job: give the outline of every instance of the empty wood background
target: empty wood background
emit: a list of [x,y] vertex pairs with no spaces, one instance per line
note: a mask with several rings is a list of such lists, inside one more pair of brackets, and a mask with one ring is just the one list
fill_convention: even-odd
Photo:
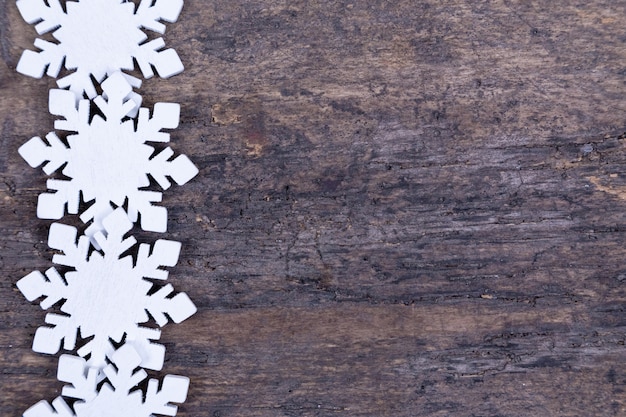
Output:
[[[166,43],[178,51],[187,71],[166,81],[155,76],[139,89],[148,107],[161,100],[182,103],[182,126],[173,132],[172,148],[191,157],[201,172],[190,184],[165,191],[163,204],[169,209],[169,230],[165,235],[135,231],[141,242],[167,238],[183,242],[181,261],[171,271],[170,283],[193,298],[200,311],[185,323],[165,326],[161,340],[167,348],[164,371],[150,375],[181,374],[192,378],[188,401],[180,407],[178,416],[370,416],[374,417],[459,416],[626,416],[626,151],[626,2],[611,0],[382,1],[188,0],[178,22],[167,26]],[[32,339],[46,312],[25,300],[14,284],[28,272],[52,267],[46,240],[50,222],[35,218],[37,195],[46,190],[44,172],[26,166],[16,149],[33,135],[44,135],[54,127],[46,105],[53,79],[34,80],[14,72],[22,50],[31,48],[37,33],[19,17],[14,0],[0,0],[0,315],[0,415],[16,416],[41,399],[52,400],[64,385],[55,378],[57,358],[31,352]],[[80,223],[68,215],[64,223]]]

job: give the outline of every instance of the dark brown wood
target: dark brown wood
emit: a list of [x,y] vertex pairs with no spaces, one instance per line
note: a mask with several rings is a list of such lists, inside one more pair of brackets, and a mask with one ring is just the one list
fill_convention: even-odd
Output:
[[[626,142],[622,135],[626,128],[626,3],[612,0],[568,1],[276,1],[188,0],[178,23],[168,25],[165,42],[179,52],[187,71],[171,79],[146,81],[141,90],[146,106],[164,100],[182,103],[182,124],[173,134],[173,149],[191,156],[201,171],[191,183],[166,191],[164,201],[170,212],[169,232],[164,235],[136,232],[145,241],[165,237],[183,242],[182,262],[171,271],[171,282],[197,302],[199,313],[183,324],[166,326],[162,338],[168,353],[163,373],[187,374],[192,380],[188,401],[180,407],[179,416],[396,416],[626,416]],[[41,399],[53,400],[63,386],[55,378],[56,358],[30,351],[34,330],[43,323],[44,312],[19,294],[14,283],[31,270],[50,268],[52,253],[45,244],[49,222],[35,219],[36,198],[45,188],[44,174],[25,165],[16,149],[29,138],[52,130],[53,119],[47,112],[47,95],[55,80],[27,78],[13,71],[23,48],[31,48],[36,32],[20,19],[13,0],[0,0],[0,235],[0,313],[0,415],[14,417]]]

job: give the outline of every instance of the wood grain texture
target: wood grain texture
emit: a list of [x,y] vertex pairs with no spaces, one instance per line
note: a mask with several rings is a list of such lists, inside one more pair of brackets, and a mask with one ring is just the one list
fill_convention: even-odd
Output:
[[[187,0],[179,22],[168,26],[165,41],[179,52],[187,71],[171,79],[146,81],[141,90],[146,106],[164,100],[182,103],[182,124],[173,134],[173,149],[191,156],[201,172],[190,184],[168,190],[163,197],[171,218],[167,237],[183,242],[181,261],[171,272],[171,283],[198,303],[199,313],[181,325],[167,325],[161,338],[167,347],[165,372],[191,376],[189,400],[180,407],[179,416],[405,416],[626,416],[626,142],[622,135],[626,128],[626,3],[619,1],[385,1]],[[43,323],[44,312],[24,300],[14,282],[32,270],[50,268],[52,253],[45,244],[49,222],[35,219],[37,195],[45,190],[45,175],[22,162],[16,149],[29,138],[52,130],[53,119],[47,112],[47,94],[55,80],[26,78],[13,71],[23,48],[30,48],[36,32],[22,21],[12,0],[0,0],[0,249],[0,415],[13,417],[41,399],[53,400],[63,385],[55,380],[56,358],[30,352],[34,330]],[[137,231],[138,239],[148,242],[164,236]]]

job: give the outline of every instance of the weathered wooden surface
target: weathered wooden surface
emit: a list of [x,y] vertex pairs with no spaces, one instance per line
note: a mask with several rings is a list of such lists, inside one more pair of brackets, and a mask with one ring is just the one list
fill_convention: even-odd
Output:
[[[169,238],[183,241],[182,261],[170,274],[173,285],[192,296],[200,312],[186,323],[166,326],[162,338],[168,349],[164,373],[179,373],[193,378],[188,400],[180,409],[179,416],[626,416],[626,141],[620,136],[626,129],[626,4],[621,1],[326,1],[187,1],[179,22],[169,26],[165,41],[178,51],[187,69],[179,77],[146,81],[141,91],[148,106],[160,100],[182,102],[182,124],[173,134],[175,150],[190,155],[202,171],[190,184],[166,191],[164,203],[170,210]],[[0,0],[0,120],[1,124],[0,179],[0,312],[0,415],[15,416],[37,401],[58,396],[62,384],[55,380],[56,358],[30,352],[34,330],[43,323],[44,312],[24,300],[14,283],[31,270],[50,268],[52,253],[45,244],[49,222],[35,219],[36,197],[46,188],[43,172],[29,168],[15,152],[20,144],[53,128],[45,104],[52,79],[32,80],[13,71],[23,48],[30,48],[36,32],[20,19],[13,0]],[[137,232],[146,242],[163,236]]]

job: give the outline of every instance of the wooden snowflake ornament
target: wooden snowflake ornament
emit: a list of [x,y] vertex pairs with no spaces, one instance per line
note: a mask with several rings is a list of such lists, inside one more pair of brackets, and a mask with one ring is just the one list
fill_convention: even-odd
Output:
[[135,62],[146,79],[152,77],[155,70],[163,79],[183,71],[183,65],[174,49],[165,49],[162,37],[150,41],[144,30],[164,34],[166,22],[174,22],[182,11],[183,0],[16,0],[21,17],[49,40],[35,39],[36,51],[25,50],[17,66],[17,72],[37,78],[45,74],[56,78],[64,68],[70,71],[57,81],[58,89],[49,91],[49,109],[53,115],[62,117],[54,125],[56,130],[67,132],[67,137],[51,132],[43,139],[36,136],[20,147],[19,154],[33,167],[41,166],[47,175],[59,175],[47,181],[48,192],[40,194],[37,206],[38,218],[60,220],[66,213],[77,214],[88,226],[80,238],[77,228],[56,223],[50,227],[48,245],[57,252],[52,263],[66,267],[61,274],[56,268],[32,272],[18,281],[17,287],[29,301],[40,300],[41,309],[51,310],[35,333],[33,351],[55,355],[61,350],[76,351],[78,356],[62,355],[59,360],[58,379],[69,384],[53,402],[41,401],[26,411],[23,417],[151,417],[155,415],[176,416],[178,404],[186,399],[189,382],[187,377],[167,375],[161,381],[150,379],[142,368],[160,370],[164,364],[165,347],[155,342],[160,338],[160,328],[170,321],[181,323],[198,310],[185,293],[175,293],[172,285],[156,282],[168,279],[166,268],[178,263],[181,243],[161,239],[152,244],[138,244],[134,238],[125,236],[138,221],[144,230],[163,233],[167,228],[167,210],[159,205],[163,193],[149,189],[155,183],[165,190],[174,182],[181,186],[198,174],[198,168],[184,155],[174,156],[174,150],[161,144],[158,151],[150,143],[168,143],[171,137],[162,129],[175,129],[179,123],[180,104],[157,102],[152,112],[141,106],[141,96],[132,89],[141,86],[141,80],[124,72],[135,69]]
[[[140,356],[129,345],[125,345],[111,355],[111,363],[103,371],[106,381],[98,391],[99,371],[95,368],[89,368],[84,359],[68,355],[61,356],[57,375],[59,380],[71,384],[63,388],[61,396],[56,398],[51,405],[46,401],[40,401],[24,413],[23,417],[149,417],[156,415],[175,416],[178,408],[170,403],[183,403],[187,395],[189,379],[183,376],[171,375],[165,376],[159,388],[159,380],[150,379],[145,393],[135,387],[148,377],[144,370],[135,371],[141,362]],[[72,409],[63,397],[76,399]]]
[[162,193],[142,189],[150,184],[148,174],[165,190],[171,186],[170,178],[180,186],[198,174],[198,169],[186,156],[180,155],[172,159],[174,152],[170,147],[158,153],[147,142],[169,142],[170,135],[160,131],[165,128],[172,129],[178,127],[180,106],[173,103],[156,103],[151,118],[148,109],[140,108],[136,128],[134,121],[126,117],[136,106],[135,102],[126,98],[131,89],[124,76],[118,72],[106,80],[102,85],[108,99],[100,96],[93,100],[105,117],[95,116],[90,121],[90,100],[81,100],[76,107],[73,93],[63,90],[51,90],[49,103],[50,113],[66,118],[55,122],[55,129],[78,132],[67,137],[68,146],[53,132],[46,136],[47,144],[39,137],[33,138],[18,149],[20,154],[33,168],[42,165],[45,173],[49,175],[63,167],[62,173],[71,180],[50,179],[47,184],[52,193],[44,193],[39,196],[37,216],[44,219],[60,219],[66,213],[75,214],[79,213],[80,197],[93,204],[81,214],[80,218],[85,222],[94,221],[86,233],[90,236],[102,229],[101,220],[114,210],[128,202],[128,216],[134,223],[141,213],[141,227],[146,231],[165,232],[167,228],[167,210],[152,203],[161,201]]
[[141,366],[149,369],[160,370],[163,366],[165,347],[152,342],[160,338],[159,329],[138,326],[149,321],[151,316],[160,327],[166,325],[169,318],[176,323],[180,323],[195,313],[197,309],[185,293],[178,293],[172,297],[173,287],[169,284],[159,288],[147,279],[166,280],[169,274],[161,266],[174,266],[177,262],[181,246],[177,241],[159,240],[151,247],[147,244],[139,245],[136,260],[130,255],[122,255],[137,244],[133,237],[123,238],[133,226],[122,209],[118,209],[102,221],[106,234],[99,232],[94,236],[103,252],[90,251],[89,237],[81,236],[76,243],[77,228],[60,224],[52,224],[49,236],[49,247],[63,252],[53,256],[53,263],[74,268],[62,277],[55,268],[50,268],[45,274],[35,271],[21,279],[17,284],[19,289],[30,302],[43,297],[41,308],[48,309],[62,300],[60,309],[63,314],[49,313],[46,317],[47,326],[40,327],[36,332],[32,350],[42,353],[55,354],[62,348],[72,350],[76,347],[77,331],[83,339],[92,338],[88,342],[78,348],[78,354],[84,357],[89,355],[89,366],[101,368],[105,365],[105,358],[114,351],[111,341],[132,346],[142,356]]
[[174,49],[162,50],[165,44],[162,37],[145,43],[147,37],[142,28],[163,34],[166,26],[159,21],[175,22],[181,11],[184,0],[142,0],[139,5],[125,0],[85,0],[64,2],[66,9],[62,7],[60,0],[17,0],[17,6],[26,23],[34,24],[39,35],[51,32],[58,44],[38,38],[34,44],[40,51],[25,50],[17,66],[17,72],[40,79],[44,73],[52,77],[57,77],[64,62],[67,70],[74,70],[72,74],[58,80],[58,87],[68,88],[80,97],[85,93],[90,99],[96,96],[96,90],[91,79],[92,75],[99,83],[107,76],[121,70],[130,70],[134,68],[133,58],[136,60],[145,78],[153,77],[153,65],[161,77],[166,78],[183,71],[183,65]]

